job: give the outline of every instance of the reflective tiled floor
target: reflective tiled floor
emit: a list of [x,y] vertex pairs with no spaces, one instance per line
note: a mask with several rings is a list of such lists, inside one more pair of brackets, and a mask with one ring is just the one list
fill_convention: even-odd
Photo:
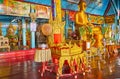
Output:
[[41,76],[41,72],[42,68],[41,70],[42,66],[41,63],[37,63],[29,61],[25,62],[21,62],[17,63],[19,62],[10,65],[10,64],[1,63],[0,66],[0,79],[58,79],[56,78],[61,79],[120,79],[120,58],[118,57],[119,58],[113,59],[109,62],[111,63],[107,63],[102,70],[97,69],[99,68],[93,69],[92,68],[92,72],[87,73],[84,75],[81,73],[69,74],[63,75],[58,78],[55,72],[54,71],[54,67],[52,72],[51,70],[51,72],[46,70],[42,77]]

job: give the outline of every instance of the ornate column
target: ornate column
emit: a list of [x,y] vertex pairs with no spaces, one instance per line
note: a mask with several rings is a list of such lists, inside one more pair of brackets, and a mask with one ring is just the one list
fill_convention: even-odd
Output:
[[35,48],[35,32],[33,31],[31,31],[31,48]]
[[76,23],[72,22],[72,31],[75,31],[75,24]]
[[69,18],[68,11],[66,11],[65,16],[65,23],[66,21],[65,26],[65,38],[68,38],[68,32],[69,22]]
[[22,21],[20,19],[18,22],[18,47],[21,48],[22,40],[21,42],[22,38]]
[[22,34],[23,46],[26,46],[26,27],[25,20],[26,19],[22,18]]
[[30,27],[31,35],[31,48],[35,48],[35,33],[37,25],[35,21],[36,19],[35,6],[33,5],[31,5],[31,11],[30,15],[31,19]]

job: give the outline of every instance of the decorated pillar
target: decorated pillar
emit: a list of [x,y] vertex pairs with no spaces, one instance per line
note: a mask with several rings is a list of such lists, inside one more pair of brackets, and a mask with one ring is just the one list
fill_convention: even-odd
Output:
[[31,48],[35,48],[35,36],[36,26],[37,26],[36,22],[31,22],[30,24],[31,36]]
[[23,46],[26,46],[26,27],[25,20],[26,19],[22,18],[22,35],[23,39],[22,37],[23,42]]
[[61,0],[54,0],[56,5],[55,7],[56,9],[56,19],[60,22],[62,22],[62,15],[61,4]]
[[32,31],[31,34],[31,39],[32,37],[31,42],[31,48],[35,48],[35,32]]
[[68,31],[69,23],[69,18],[68,11],[66,11],[65,16],[65,23],[66,21],[65,26],[65,36],[67,39],[68,35]]
[[76,23],[72,22],[72,31],[75,31],[75,24]]
[[18,21],[18,46],[20,49],[22,42],[22,40],[21,42],[22,38],[22,22],[20,21]]
[[30,15],[31,19],[30,27],[31,35],[31,48],[35,48],[35,33],[37,25],[35,21],[36,19],[35,6],[33,5],[31,5],[31,11]]
[[52,8],[52,17],[49,18],[52,20],[54,20],[56,16],[55,6],[55,2],[56,1],[52,0],[52,6],[51,4]]

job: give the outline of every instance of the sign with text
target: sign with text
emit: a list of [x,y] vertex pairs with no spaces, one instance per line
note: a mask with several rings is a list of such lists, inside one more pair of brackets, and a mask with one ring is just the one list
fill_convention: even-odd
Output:
[[76,12],[74,11],[69,11],[69,19],[73,21],[75,21],[75,16]]
[[32,31],[36,31],[37,24],[35,23],[37,22],[31,22],[30,25],[30,30]]

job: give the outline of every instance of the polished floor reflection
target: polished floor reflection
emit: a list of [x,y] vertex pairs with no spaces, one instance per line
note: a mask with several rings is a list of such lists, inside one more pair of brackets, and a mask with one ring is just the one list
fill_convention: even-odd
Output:
[[120,56],[116,57],[118,58],[113,58],[109,59],[109,61],[105,64],[103,68],[99,69],[99,66],[98,68],[90,69],[93,71],[83,74],[84,73],[79,73],[69,74],[69,72],[66,72],[70,69],[66,66],[65,70],[64,68],[64,73],[68,73],[60,76],[57,76],[54,68],[55,66],[56,65],[52,65],[54,64],[50,62],[48,65],[49,69],[50,69],[53,71],[45,70],[45,73],[41,76],[42,67],[42,63],[37,63],[29,61],[21,62],[17,62],[12,64],[6,63],[0,63],[0,79],[120,79]]

